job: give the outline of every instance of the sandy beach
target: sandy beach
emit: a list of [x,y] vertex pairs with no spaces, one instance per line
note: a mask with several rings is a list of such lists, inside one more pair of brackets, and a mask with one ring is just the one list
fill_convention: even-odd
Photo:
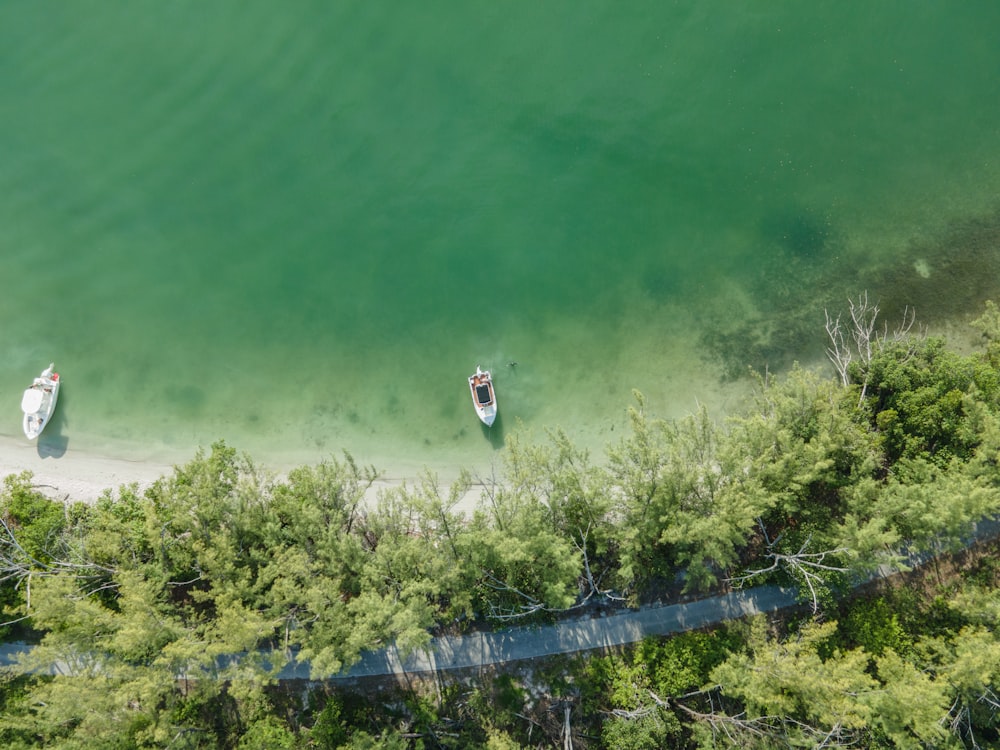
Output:
[[[4,478],[27,471],[32,472],[32,483],[45,497],[64,502],[96,502],[104,493],[115,491],[122,486],[137,484],[142,491],[160,478],[171,474],[175,467],[193,458],[197,450],[193,447],[187,455],[177,454],[169,458],[165,457],[137,459],[107,456],[81,450],[66,450],[55,454],[44,441],[39,444],[11,436],[0,436],[0,475]],[[368,502],[376,502],[380,491],[419,481],[420,468],[413,466],[397,466],[393,472],[386,472],[380,464],[374,463],[380,475],[367,494]],[[252,457],[256,465],[280,477],[293,466],[319,463],[319,459],[275,466]],[[467,513],[473,510],[481,495],[479,486],[474,485],[461,504],[460,510]],[[443,493],[454,479],[455,472],[437,472]]]
[[134,483],[144,488],[162,476],[169,474],[173,468],[171,464],[100,456],[76,450],[67,450],[60,455],[54,455],[46,446],[43,435],[41,444],[7,436],[0,437],[0,473],[4,477],[26,471],[32,472],[34,485],[46,496],[65,501],[95,502],[105,491]]

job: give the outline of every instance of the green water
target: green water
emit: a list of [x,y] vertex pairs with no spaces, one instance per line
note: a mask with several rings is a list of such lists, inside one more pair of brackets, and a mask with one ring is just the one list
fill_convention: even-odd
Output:
[[[19,435],[19,391],[51,360],[65,379],[58,420],[45,435],[52,448],[138,458],[184,454],[219,438],[275,464],[317,460],[345,449],[382,467],[483,467],[518,420],[536,431],[561,425],[584,444],[597,446],[621,433],[633,387],[642,390],[654,412],[675,417],[705,402],[724,411],[735,406],[747,366],[775,370],[822,357],[823,310],[867,288],[890,310],[912,303],[930,325],[968,318],[994,292],[1000,197],[999,3],[781,2],[728,4],[557,2],[531,5],[220,2],[39,3],[20,0],[0,7],[0,387],[10,406],[0,434]],[[495,370],[501,417],[491,434],[475,420],[465,379],[478,364]]]

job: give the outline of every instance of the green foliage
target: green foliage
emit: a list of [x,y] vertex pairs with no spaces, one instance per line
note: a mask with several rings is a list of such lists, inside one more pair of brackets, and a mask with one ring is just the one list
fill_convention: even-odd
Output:
[[31,708],[31,690],[37,679],[35,676],[14,674],[9,670],[5,670],[0,673],[0,746],[14,750],[33,747],[37,744],[37,726],[30,716]]
[[311,746],[323,748],[335,748],[347,743],[350,734],[347,722],[343,715],[343,709],[340,701],[332,696],[317,715],[313,724],[304,734]]
[[921,341],[899,342],[880,348],[869,364],[867,375],[869,385],[867,398],[875,427],[883,437],[885,449],[890,463],[905,459],[924,459],[946,466],[954,458],[965,460],[970,458],[979,441],[980,404],[995,405],[1000,386],[1000,372],[985,359],[978,355],[961,356],[947,350],[942,339],[929,338]]
[[[607,548],[609,527],[607,515],[611,507],[607,474],[590,463],[588,453],[575,447],[564,432],[558,431],[550,434],[547,444],[532,444],[525,442],[525,436],[514,433],[505,440],[504,465],[505,490],[521,498],[530,498],[542,502],[550,516],[549,528],[569,538],[575,538],[586,532],[597,554],[604,552]],[[496,514],[497,526],[502,530],[509,520],[501,514]]]
[[977,701],[990,689],[1000,683],[1000,640],[994,630],[980,626],[966,626],[956,633],[923,639],[920,644],[926,659],[933,664],[943,679],[953,687],[964,700],[970,703]]
[[269,750],[290,750],[298,746],[295,735],[276,716],[266,716],[254,721],[240,738],[236,747],[240,750],[256,750],[265,748]]
[[545,521],[547,510],[541,503],[498,491],[494,504],[504,512],[513,507],[517,508],[503,531],[491,525],[488,515],[477,513],[472,520],[468,533],[463,535],[462,554],[479,573],[476,592],[480,611],[495,619],[510,619],[541,611],[566,609],[576,601],[577,582],[582,570],[581,554],[571,541],[550,530]]
[[522,746],[518,743],[507,733],[500,730],[490,730],[487,737],[485,746],[486,750],[521,750]]
[[107,491],[98,499],[85,520],[83,527],[85,538],[85,551],[89,559],[96,564],[112,568],[137,568],[152,559],[154,551],[154,538],[147,533],[147,516],[150,504],[141,496],[137,485],[119,487],[118,492]]
[[474,690],[468,699],[469,706],[484,725],[497,728],[509,727],[515,724],[518,713],[523,712],[528,693],[514,677],[502,674],[482,689]]
[[631,435],[609,451],[609,468],[620,502],[614,514],[622,519],[616,527],[620,557],[618,576],[623,588],[640,588],[656,577],[671,579],[678,567],[686,572],[686,590],[704,591],[716,582],[719,571],[733,564],[767,501],[758,482],[746,473],[743,457],[733,449],[720,428],[711,421],[705,410],[678,423],[648,418],[643,413],[644,400],[636,393],[640,408],[630,410]]
[[883,732],[896,747],[938,746],[947,738],[947,732],[942,724],[942,718],[946,716],[950,704],[945,684],[931,678],[927,673],[904,660],[893,651],[889,650],[875,659],[877,675],[882,688],[862,696],[863,703],[872,709],[872,724]]
[[885,597],[877,597],[873,599],[859,599],[851,604],[846,618],[840,622],[841,638],[839,642],[859,646],[874,656],[880,656],[889,650],[905,655],[910,652],[912,645],[912,638],[901,623],[899,613],[893,609],[891,604]]
[[10,624],[16,623],[26,603],[25,595],[30,593],[31,576],[45,568],[47,562],[52,559],[53,547],[61,542],[60,534],[64,526],[66,511],[63,505],[49,500],[31,487],[32,473],[5,476],[0,496],[0,518],[5,526],[0,531],[0,548],[3,559],[2,577],[0,583],[0,621],[10,621],[0,624],[0,636],[6,636],[11,630]]
[[796,368],[781,382],[763,382],[750,414],[733,419],[734,440],[746,457],[749,472],[761,483],[769,504],[761,509],[770,527],[779,533],[792,518],[798,523],[827,524],[841,512],[844,490],[875,475],[882,461],[877,438],[858,419],[849,394],[830,380],[821,378],[816,374]]
[[611,505],[606,472],[592,465],[586,452],[575,448],[563,432],[554,432],[544,444],[532,445],[522,433],[508,435],[504,455],[504,483],[488,486],[457,551],[476,574],[475,610],[490,617],[506,619],[566,609],[576,603],[581,586],[592,596],[615,562],[609,512]]
[[657,707],[634,717],[614,716],[604,723],[601,732],[602,745],[610,750],[658,750],[662,748],[674,746],[681,734],[682,728],[678,720],[673,713]]
[[820,624],[806,624],[796,638],[783,641],[768,638],[761,624],[752,635],[749,653],[734,655],[711,672],[711,679],[720,685],[723,694],[738,699],[745,706],[750,718],[769,716],[786,716],[821,729],[837,725],[853,729],[865,726],[870,717],[867,708],[856,700],[855,696],[875,690],[877,685],[867,672],[868,656],[861,650],[837,651],[824,661],[820,654],[821,645],[834,635],[836,622]]
[[591,658],[586,668],[581,706],[588,715],[601,714],[610,717],[602,723],[601,734],[603,745],[608,748],[655,747],[669,746],[681,731],[681,724],[673,713],[654,703],[651,699],[656,683],[649,673],[648,651],[657,648],[654,641],[643,643],[647,653],[637,650],[623,658],[612,656]]
[[984,311],[982,315],[971,323],[972,327],[979,330],[986,344],[985,359],[995,369],[1000,370],[1000,309],[993,300],[987,300],[984,306]]
[[937,660],[942,681],[946,681],[957,698],[956,703],[966,711],[968,730],[978,732],[983,742],[995,745],[1000,741],[1000,724],[994,698],[1000,685],[1000,644],[995,631],[982,628],[964,628]]
[[352,637],[359,640],[361,649],[391,637],[404,652],[424,646],[430,638],[429,629],[438,622],[472,613],[471,591],[476,574],[466,551],[464,518],[453,513],[452,509],[467,489],[467,482],[461,481],[452,486],[450,498],[443,499],[435,478],[426,474],[414,490],[404,486],[383,492],[375,509],[366,513],[362,526],[365,556],[358,568],[358,594],[347,603],[354,620]]
[[652,688],[659,696],[678,696],[700,688],[707,674],[740,646],[740,639],[729,631],[717,630],[708,632],[694,631],[663,639],[645,639],[636,649],[634,660],[650,678]]
[[[426,647],[433,631],[487,617],[499,621],[552,618],[586,602],[609,603],[623,593],[635,604],[682,581],[686,592],[702,592],[754,571],[802,584],[807,571],[826,612],[832,612],[846,566],[867,571],[884,562],[901,564],[901,551],[955,547],[982,517],[1000,513],[1000,315],[994,305],[980,323],[989,344],[985,355],[958,356],[933,339],[884,345],[852,372],[865,394],[797,368],[780,380],[763,380],[749,411],[721,426],[703,410],[681,421],[655,419],[638,393],[629,433],[598,463],[560,431],[536,445],[522,432],[508,436],[500,480],[487,484],[475,512],[458,511],[473,483],[465,473],[445,491],[430,473],[412,484],[374,492],[375,471],[346,456],[276,478],[220,441],[143,492],[134,486],[107,493],[92,506],[65,506],[42,497],[27,474],[6,478],[0,497],[5,612],[35,628],[38,644],[24,666],[64,665],[65,676],[29,676],[3,684],[0,738],[11,746],[120,747],[400,747],[412,744],[516,746],[518,715],[533,708],[522,683],[504,677],[487,689],[455,697],[461,714],[445,715],[445,700],[408,695],[390,725],[329,701],[306,732],[270,703],[271,680],[286,658],[308,659],[315,678],[338,672],[366,650],[393,643],[404,651]],[[714,711],[750,745],[818,743],[831,730],[860,745],[943,745],[953,740],[945,727],[965,725],[990,738],[992,695],[998,690],[1000,610],[995,570],[980,565],[979,583],[925,597],[903,589],[853,604],[839,618],[778,636],[756,623],[743,649],[733,630],[646,641],[622,657],[595,658],[573,678],[543,674],[551,696],[580,696],[591,730],[607,747],[650,747],[706,741],[715,736],[701,718]]]
[[650,638],[633,647],[627,648],[622,655],[592,656],[587,659],[576,682],[580,685],[581,710],[587,715],[610,716],[601,726],[602,741],[606,747],[657,747],[672,746],[679,741],[682,730],[681,718],[685,718],[653,700],[654,695],[666,701],[698,690],[705,682],[710,671],[725,660],[743,642],[733,629],[722,629],[710,632],[691,632],[668,638]]
[[[1000,640],[996,633],[997,595],[993,580],[984,585],[973,577],[958,588],[953,580],[944,591],[921,590],[921,582],[892,588],[878,597],[850,602],[841,622],[807,623],[796,632],[780,637],[767,632],[762,617],[754,621],[746,653],[735,653],[710,674],[718,684],[722,701],[727,706],[731,729],[746,737],[766,737],[770,745],[814,744],[834,731],[839,740],[865,747],[958,747],[958,735],[975,736],[982,747],[1000,739],[996,729],[995,689],[1000,681]],[[705,741],[710,742],[714,734],[706,732]],[[778,724],[768,717],[782,717]]]
[[878,498],[874,511],[905,540],[922,549],[929,544],[957,547],[971,531],[976,521],[1000,511],[1000,487],[995,486],[986,478],[973,476],[955,461],[943,469],[937,464],[924,459],[902,460],[897,466],[897,473],[891,478]]
[[347,742],[337,747],[336,750],[409,750],[410,746],[409,740],[396,730],[384,730],[377,736],[362,730],[352,734]]
[[[474,589],[472,604],[475,613],[499,620],[518,619],[535,614],[564,610],[577,602],[580,581],[584,574],[584,554],[594,555],[595,563],[607,549],[604,512],[607,504],[598,488],[598,473],[590,468],[585,454],[576,451],[563,436],[554,436],[551,445],[534,448],[525,446],[519,434],[508,437],[507,471],[511,478],[511,484],[487,486],[484,499],[461,534],[452,537],[456,557],[471,571]],[[574,464],[581,474],[571,480]]]
[[18,543],[27,557],[29,564],[50,562],[61,553],[61,533],[66,526],[67,508],[63,503],[49,500],[31,486],[32,475],[29,471],[5,477],[0,495],[0,517],[16,536]]

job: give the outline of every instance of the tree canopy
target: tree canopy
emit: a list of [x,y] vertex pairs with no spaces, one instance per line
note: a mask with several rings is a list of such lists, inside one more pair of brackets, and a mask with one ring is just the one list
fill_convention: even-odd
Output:
[[[986,352],[959,355],[937,338],[876,339],[863,358],[844,360],[840,381],[797,367],[781,378],[761,377],[747,411],[718,422],[704,409],[680,421],[658,418],[640,393],[630,411],[630,430],[597,461],[559,430],[538,441],[522,430],[508,436],[496,477],[476,485],[468,473],[446,488],[429,472],[412,483],[377,489],[378,472],[347,455],[277,477],[221,441],[147,488],[125,485],[87,505],[48,500],[25,474],[7,477],[0,492],[0,563],[6,635],[30,639],[35,645],[23,666],[34,672],[6,676],[0,737],[10,747],[192,747],[307,746],[324,732],[341,746],[392,747],[406,738],[372,722],[347,733],[339,713],[317,709],[311,725],[285,721],[272,704],[276,674],[290,660],[307,661],[316,680],[337,673],[368,651],[394,643],[404,651],[424,648],[433,634],[546,620],[595,607],[613,608],[768,581],[798,585],[813,613],[834,615],[838,596],[880,564],[901,567],[906,554],[958,549],[978,521],[1000,511],[1000,370],[995,313],[979,322],[988,339]],[[750,747],[780,736],[793,745],[837,741],[872,746],[943,745],[982,730],[995,716],[998,662],[995,589],[969,585],[942,605],[951,619],[936,632],[910,627],[887,609],[804,623],[789,636],[759,623],[738,638],[690,641],[688,650],[655,650],[586,678],[608,687],[610,700],[579,691],[609,717],[600,733],[605,747],[711,743],[723,735]],[[476,740],[499,748],[514,740],[503,727],[480,724]],[[410,712],[419,726],[437,727],[442,718],[422,702]],[[480,496],[474,509],[462,504],[475,485]]]

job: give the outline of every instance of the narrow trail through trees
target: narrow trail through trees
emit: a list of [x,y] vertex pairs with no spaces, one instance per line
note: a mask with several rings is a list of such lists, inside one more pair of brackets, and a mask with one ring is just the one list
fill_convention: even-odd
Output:
[[[434,638],[425,650],[403,655],[394,647],[364,653],[360,661],[340,674],[328,676],[325,680],[349,680],[400,674],[443,671],[493,665],[554,655],[597,650],[635,643],[649,636],[670,635],[759,614],[770,613],[797,606],[807,606],[797,588],[764,585],[688,602],[664,605],[654,605],[603,617],[584,618],[543,626],[510,628],[505,630]],[[1000,518],[981,520],[967,541],[966,547],[1000,536]],[[281,680],[309,679],[309,664],[292,662],[278,675]],[[898,574],[898,570],[880,568],[857,582],[856,587]],[[905,562],[912,569],[925,564],[934,557],[923,553],[909,556]]]
[[[415,673],[428,673],[488,666],[555,655],[598,650],[636,643],[649,636],[670,635],[718,624],[727,621],[804,605],[798,588],[765,585],[691,601],[665,605],[652,605],[608,616],[581,618],[549,625],[512,627],[503,630],[433,638],[425,649],[404,655],[394,646],[363,653],[359,661],[344,671],[331,675],[313,675],[309,661],[291,661],[276,675],[279,680],[347,681]],[[0,667],[17,670],[20,658],[32,649],[27,643],[0,643]],[[966,547],[1000,536],[1000,518],[981,520],[967,541]],[[858,581],[857,586],[894,575],[900,571],[883,568]],[[925,564],[934,558],[927,553],[908,557],[907,564],[911,568]],[[53,664],[49,671],[53,674],[73,673],[65,665]],[[242,655],[221,658],[225,662],[239,661]]]

